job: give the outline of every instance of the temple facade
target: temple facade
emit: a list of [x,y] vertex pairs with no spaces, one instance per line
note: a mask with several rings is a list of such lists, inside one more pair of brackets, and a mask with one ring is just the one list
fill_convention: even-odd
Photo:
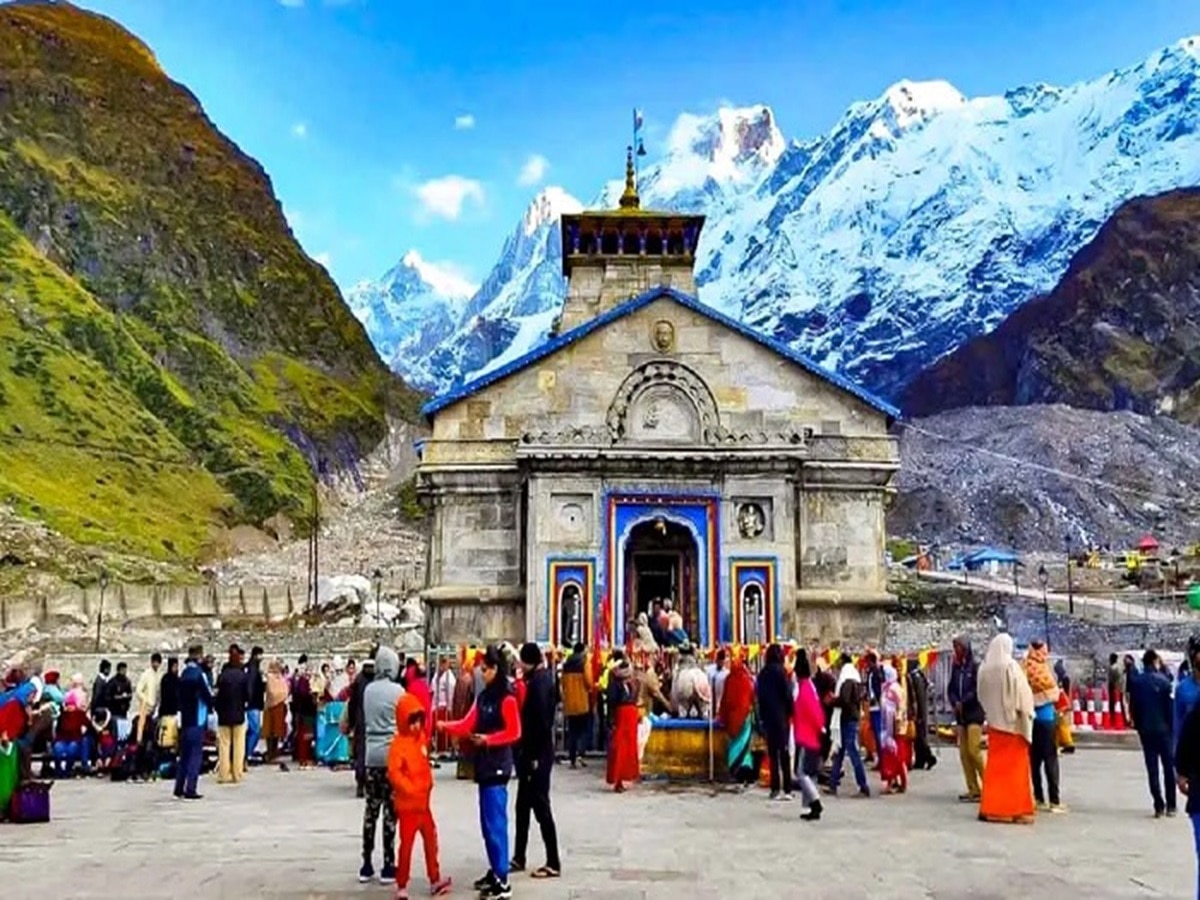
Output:
[[533,640],[558,646],[579,641],[612,646],[625,644],[628,622],[658,599],[671,599],[693,641],[705,646],[785,639],[879,641],[889,596],[886,590],[884,508],[900,458],[888,426],[899,413],[889,404],[697,300],[693,264],[704,217],[641,210],[630,160],[620,208],[562,217],[563,267],[569,286],[556,333],[538,348],[426,404],[432,434],[422,447],[417,484],[432,512],[432,533],[423,598],[430,608],[432,640],[446,643]]

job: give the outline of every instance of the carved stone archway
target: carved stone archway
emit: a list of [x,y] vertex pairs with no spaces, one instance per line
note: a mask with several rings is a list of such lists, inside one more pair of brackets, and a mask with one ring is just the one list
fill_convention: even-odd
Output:
[[606,423],[613,442],[653,442],[714,444],[719,436],[720,422],[717,405],[707,385],[694,371],[672,360],[653,360],[634,369],[621,384],[609,408]]

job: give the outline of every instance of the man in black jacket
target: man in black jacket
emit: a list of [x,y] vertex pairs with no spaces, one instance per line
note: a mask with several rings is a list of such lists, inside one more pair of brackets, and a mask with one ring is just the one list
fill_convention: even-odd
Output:
[[116,672],[105,687],[105,700],[113,721],[117,740],[122,743],[129,738],[131,727],[129,715],[133,697],[133,686],[127,674],[127,663],[119,662],[116,668]]
[[981,786],[985,761],[981,746],[983,725],[986,717],[977,693],[978,669],[970,643],[966,638],[960,636],[953,640],[954,657],[947,697],[954,711],[961,763],[968,792],[959,796],[960,801],[978,803],[981,797]]
[[265,707],[265,680],[261,668],[261,662],[264,652],[262,647],[256,646],[252,648],[249,662],[246,667],[247,687],[246,731],[245,758],[248,762],[252,758],[257,750],[261,733],[263,712]]
[[98,719],[102,710],[108,709],[107,688],[111,673],[111,662],[104,658],[99,664],[98,673],[93,682],[89,709],[92,719]]
[[244,777],[246,740],[246,711],[249,700],[249,680],[243,664],[241,648],[235,644],[230,647],[228,661],[223,667],[217,680],[215,704],[218,728],[218,784],[237,783]]
[[765,665],[757,677],[756,690],[759,718],[765,737],[769,759],[770,783],[770,799],[775,800],[791,800],[793,787],[788,738],[791,728],[794,707],[789,679],[784,667],[783,650],[777,643],[767,647]]
[[557,878],[561,872],[556,829],[550,802],[550,787],[551,773],[555,763],[554,728],[557,700],[557,691],[552,674],[546,665],[540,648],[534,643],[526,643],[520,650],[520,662],[525,674],[527,692],[521,712],[521,736],[516,766],[518,781],[516,804],[516,826],[515,849],[510,871],[523,871],[525,867],[531,814],[537,819],[546,851],[546,864],[532,873],[535,878]]
[[375,669],[374,656],[379,648],[373,648],[371,655],[365,660],[352,685],[347,705],[346,718],[353,750],[356,786],[356,797],[362,800],[365,796],[366,772],[366,721],[363,712],[363,698],[366,688],[375,678]]

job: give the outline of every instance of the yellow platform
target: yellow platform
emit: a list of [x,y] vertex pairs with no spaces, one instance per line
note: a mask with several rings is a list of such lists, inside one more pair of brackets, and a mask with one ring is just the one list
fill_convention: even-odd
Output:
[[[656,721],[653,725],[644,755],[641,769],[643,776],[664,777],[674,780],[708,780],[710,768],[710,743],[708,722],[704,720],[669,719]],[[712,765],[713,777],[718,780],[725,779],[728,738],[720,723],[714,723],[711,731]]]

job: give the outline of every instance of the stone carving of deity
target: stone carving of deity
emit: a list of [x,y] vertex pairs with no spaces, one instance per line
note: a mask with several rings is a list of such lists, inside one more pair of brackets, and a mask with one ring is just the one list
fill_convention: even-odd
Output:
[[744,538],[755,538],[762,534],[765,529],[766,523],[765,515],[761,506],[756,503],[744,503],[737,510],[737,525],[740,536]]

